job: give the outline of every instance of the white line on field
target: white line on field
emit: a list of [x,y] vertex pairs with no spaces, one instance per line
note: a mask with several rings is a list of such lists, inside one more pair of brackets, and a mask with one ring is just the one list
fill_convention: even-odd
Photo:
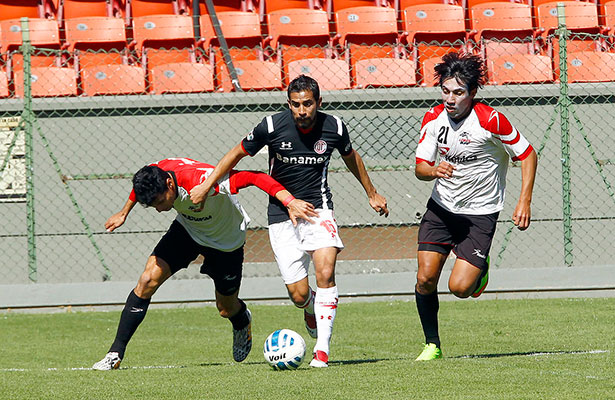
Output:
[[[509,356],[541,356],[564,355],[572,355],[595,354],[609,353],[609,350],[601,350],[578,351],[563,351],[520,353],[496,354],[476,355],[465,355],[451,358],[460,358],[464,359],[473,358],[493,358]],[[187,366],[181,365],[153,365],[151,366],[139,366],[121,367],[122,370],[135,369],[176,369],[187,368]],[[38,370],[41,371],[89,371],[93,368],[81,367],[73,367],[71,368],[49,368]],[[25,368],[1,368],[0,372],[29,372],[36,371],[35,369]]]
[[[131,369],[175,369],[186,368],[186,366],[176,365],[162,365],[158,366],[141,366],[121,367],[120,369],[124,370]],[[40,369],[43,371],[89,371],[93,368],[81,367],[73,367],[71,368],[52,368]],[[35,371],[35,369],[13,368],[5,368],[0,370],[0,372],[30,372]]]

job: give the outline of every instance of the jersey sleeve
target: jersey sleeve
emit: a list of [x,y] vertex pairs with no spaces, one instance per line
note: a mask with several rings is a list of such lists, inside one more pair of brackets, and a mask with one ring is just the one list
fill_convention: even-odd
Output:
[[353,149],[348,130],[346,124],[340,119],[336,117],[338,124],[338,132],[341,136],[341,139],[337,148],[341,156],[346,156],[352,153]]
[[511,157],[513,161],[522,161],[532,152],[533,148],[529,142],[509,121],[504,115],[494,110],[492,110],[485,128],[490,131],[496,142],[501,142],[504,148]]
[[419,142],[416,151],[415,158],[416,156],[416,165],[422,162],[426,162],[433,167],[435,163],[437,155],[437,143],[434,129],[435,123],[435,119],[437,118],[432,109],[425,114],[421,128]]
[[243,149],[248,155],[253,156],[257,153],[266,145],[267,145],[269,132],[273,131],[273,123],[271,117],[267,117],[260,122],[246,137],[242,140],[241,145]]
[[229,177],[231,194],[236,194],[241,189],[252,185],[256,186],[267,193],[271,196],[275,196],[280,191],[286,189],[270,176],[264,173],[256,171],[239,171],[231,170]]

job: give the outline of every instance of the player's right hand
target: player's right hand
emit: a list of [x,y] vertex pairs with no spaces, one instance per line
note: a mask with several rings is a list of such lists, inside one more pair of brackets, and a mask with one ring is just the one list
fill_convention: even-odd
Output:
[[191,189],[190,194],[190,200],[195,204],[200,204],[201,208],[196,211],[200,211],[203,208],[205,200],[206,200],[209,189],[205,189],[204,183],[195,186]]
[[126,215],[121,212],[120,212],[113,215],[106,221],[105,226],[107,232],[111,232],[122,225],[123,225],[126,219]]
[[443,161],[436,167],[435,172],[435,177],[437,178],[441,178],[450,179],[453,175],[453,171],[456,169],[455,166],[445,161]]
[[314,207],[311,203],[298,199],[293,199],[287,206],[290,218],[293,224],[293,226],[297,226],[297,219],[302,219],[310,223],[315,223],[310,217],[318,217],[318,213],[316,212]]

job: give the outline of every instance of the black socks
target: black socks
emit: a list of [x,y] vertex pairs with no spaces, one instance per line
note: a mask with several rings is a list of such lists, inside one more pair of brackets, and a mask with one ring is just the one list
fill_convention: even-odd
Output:
[[232,324],[234,330],[240,330],[249,324],[250,320],[249,320],[247,312],[246,313],[247,307],[246,305],[240,298],[239,301],[241,304],[241,308],[239,312],[233,316],[228,319]]
[[150,299],[143,299],[137,296],[133,289],[128,297],[122,312],[115,339],[108,352],[118,352],[121,359],[123,359],[126,347],[129,341],[136,330],[145,317],[148,307],[150,303]]
[[425,295],[419,293],[415,290],[416,303],[425,338],[425,344],[433,343],[440,349],[440,341],[438,331],[438,318],[439,302],[437,294],[437,290],[429,294]]

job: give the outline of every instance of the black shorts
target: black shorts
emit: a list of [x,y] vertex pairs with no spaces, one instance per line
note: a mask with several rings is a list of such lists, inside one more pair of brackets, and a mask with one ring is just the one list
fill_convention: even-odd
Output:
[[199,272],[209,275],[213,279],[216,291],[223,295],[228,296],[236,292],[240,287],[244,254],[244,247],[228,252],[200,245],[193,240],[183,226],[175,220],[153,250],[152,255],[159,257],[168,263],[173,274],[183,268],[187,268],[190,263],[197,258],[200,253],[205,258]]
[[451,250],[460,258],[481,269],[487,268],[489,252],[495,232],[499,212],[486,215],[455,214],[443,208],[430,198],[427,205],[427,211],[424,215],[421,222],[418,237],[418,251],[433,251],[448,255]]

